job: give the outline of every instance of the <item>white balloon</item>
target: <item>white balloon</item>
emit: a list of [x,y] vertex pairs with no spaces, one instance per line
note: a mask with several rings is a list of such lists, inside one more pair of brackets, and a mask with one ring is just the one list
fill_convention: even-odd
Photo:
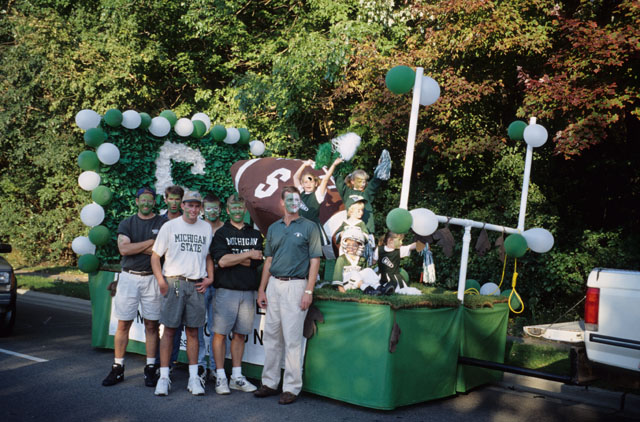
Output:
[[81,188],[86,191],[91,191],[97,187],[101,183],[101,178],[99,174],[93,171],[84,171],[79,175],[78,179],[78,183]]
[[201,121],[205,124],[206,128],[206,132],[208,132],[210,128],[211,124],[210,118],[204,113],[199,112],[193,115],[191,119],[192,121],[196,120],[200,120]]
[[153,135],[157,137],[162,137],[166,136],[169,132],[171,128],[171,124],[166,118],[161,116],[158,116],[153,118],[149,127],[149,132]]
[[240,138],[240,134],[238,129],[233,127],[229,127],[231,128],[227,128],[227,134],[223,141],[225,143],[230,144],[234,144],[238,142]]
[[178,135],[182,137],[186,137],[191,135],[194,129],[193,123],[190,119],[186,118],[180,118],[174,126],[174,130]]
[[72,249],[77,255],[94,254],[97,247],[90,241],[88,237],[84,236],[78,236],[73,240],[71,245]]
[[139,127],[141,123],[141,119],[140,115],[137,111],[133,110],[128,110],[122,113],[122,126],[128,129],[135,129]]
[[96,152],[99,160],[103,163],[107,165],[112,165],[118,162],[120,155],[119,149],[115,145],[111,143],[102,143],[98,148]]
[[254,156],[258,156],[262,155],[265,151],[265,144],[259,140],[255,140],[250,142],[250,151]]
[[498,296],[500,295],[500,291],[498,285],[492,282],[489,282],[482,285],[479,293],[482,295],[491,295]]
[[545,144],[548,137],[548,133],[546,129],[542,126],[538,124],[534,123],[535,124],[529,124],[524,130],[523,136],[526,143],[534,148],[539,147]]
[[429,210],[424,208],[418,208],[410,211],[413,221],[411,228],[417,234],[421,236],[426,236],[430,235],[435,232],[438,226],[438,220],[436,214]]
[[527,242],[528,247],[533,251],[539,253],[545,253],[552,249],[554,242],[554,238],[552,234],[547,230],[542,228],[533,228],[523,232],[522,234],[525,238]]
[[99,225],[103,220],[105,215],[103,207],[98,204],[94,202],[83,207],[80,214],[81,221],[87,226],[92,227]]
[[77,113],[75,117],[75,121],[78,127],[86,131],[91,128],[95,128],[98,127],[101,121],[101,116],[96,112],[92,110],[88,109],[84,109]]
[[420,104],[424,106],[430,105],[436,102],[440,96],[440,92],[441,93],[439,84],[433,79],[427,76],[423,76],[422,81],[420,99]]

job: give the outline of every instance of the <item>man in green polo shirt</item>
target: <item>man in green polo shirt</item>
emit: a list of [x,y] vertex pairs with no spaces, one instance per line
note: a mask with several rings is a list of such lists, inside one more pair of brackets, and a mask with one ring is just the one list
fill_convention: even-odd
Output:
[[282,190],[281,203],[284,208],[284,217],[271,225],[268,230],[264,252],[265,260],[257,298],[258,306],[266,310],[266,317],[264,329],[264,342],[265,358],[262,376],[262,386],[253,394],[257,397],[265,397],[277,394],[277,388],[280,381],[280,367],[283,351],[285,355],[285,369],[282,393],[279,400],[279,404],[289,404],[294,402],[302,388],[303,328],[307,311],[312,302],[312,296],[322,254],[321,239],[317,224],[298,215],[301,202],[299,191],[293,186],[287,186]]

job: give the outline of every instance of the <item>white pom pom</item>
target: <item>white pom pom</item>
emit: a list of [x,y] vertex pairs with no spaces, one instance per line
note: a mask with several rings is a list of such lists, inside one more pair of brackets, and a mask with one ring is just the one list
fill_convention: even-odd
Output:
[[331,142],[334,148],[340,155],[343,160],[348,161],[352,159],[361,143],[361,137],[355,133],[350,132],[333,139]]

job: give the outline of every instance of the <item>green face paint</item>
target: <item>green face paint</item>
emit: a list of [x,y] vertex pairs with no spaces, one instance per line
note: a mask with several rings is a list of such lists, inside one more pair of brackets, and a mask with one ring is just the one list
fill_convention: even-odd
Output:
[[209,221],[214,222],[218,220],[221,212],[220,204],[216,202],[204,202],[204,214],[205,220]]
[[136,198],[136,203],[138,208],[138,212],[143,215],[146,216],[152,213],[155,202],[153,195],[149,193],[145,193]]
[[228,206],[227,207],[227,211],[232,221],[236,223],[239,223],[243,221],[245,211],[245,207],[244,204],[240,203],[232,203]]
[[353,178],[353,189],[360,191],[364,191],[366,187],[367,183],[367,182],[366,178],[357,176]]
[[295,193],[288,193],[285,195],[284,202],[285,208],[289,213],[293,214],[298,212],[300,208],[301,200],[299,194]]
[[180,195],[176,194],[169,194],[165,199],[165,203],[167,204],[168,208],[168,212],[174,214],[179,212],[181,207],[181,199]]

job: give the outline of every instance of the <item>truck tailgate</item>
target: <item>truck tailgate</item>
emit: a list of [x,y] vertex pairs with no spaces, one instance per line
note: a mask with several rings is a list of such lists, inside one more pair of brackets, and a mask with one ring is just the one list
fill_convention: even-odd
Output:
[[590,274],[587,281],[587,287],[600,288],[599,297],[598,322],[596,330],[585,329],[584,339],[587,353],[589,360],[600,363],[628,369],[640,372],[640,272],[611,269],[604,269],[596,268]]

